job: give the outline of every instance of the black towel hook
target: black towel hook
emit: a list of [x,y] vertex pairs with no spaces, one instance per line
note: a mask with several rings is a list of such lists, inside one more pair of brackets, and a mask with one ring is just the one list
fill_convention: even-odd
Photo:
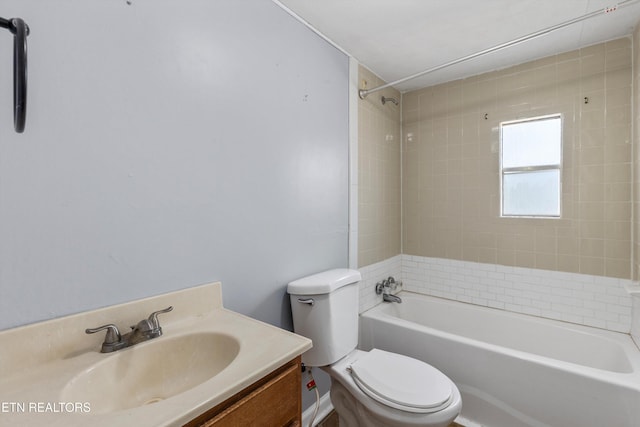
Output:
[[27,102],[27,37],[30,32],[28,25],[20,18],[14,18],[10,19],[0,18],[0,27],[8,29],[14,35],[13,58],[13,85],[14,107],[14,127],[16,132],[23,133],[25,126]]

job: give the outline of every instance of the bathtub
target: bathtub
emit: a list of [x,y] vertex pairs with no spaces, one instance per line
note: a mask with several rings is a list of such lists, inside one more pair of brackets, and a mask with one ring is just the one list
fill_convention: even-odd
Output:
[[640,426],[640,352],[629,335],[467,304],[403,291],[399,294],[403,303],[382,303],[360,315],[360,349],[377,348],[404,354],[424,361],[439,369],[456,383],[463,397],[461,423],[491,427],[626,427]]

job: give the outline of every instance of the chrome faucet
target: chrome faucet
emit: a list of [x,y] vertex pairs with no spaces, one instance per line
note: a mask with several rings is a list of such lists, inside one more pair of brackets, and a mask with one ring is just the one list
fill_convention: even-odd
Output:
[[401,298],[396,295],[391,294],[392,291],[396,291],[398,286],[402,286],[402,282],[397,282],[393,276],[389,276],[388,278],[381,281],[376,284],[376,294],[378,295],[383,294],[383,302],[395,302],[400,303],[402,302]]
[[400,303],[402,302],[401,298],[395,295],[389,294],[383,294],[383,301],[388,302],[395,302]]
[[131,327],[131,332],[121,335],[116,325],[112,324],[105,325],[95,328],[90,328],[84,331],[88,334],[92,334],[103,330],[107,330],[106,336],[101,349],[101,353],[107,353],[117,351],[151,339],[156,338],[162,335],[162,331],[158,319],[158,315],[169,312],[173,310],[173,305],[164,309],[154,312],[146,319],[141,320],[137,325]]

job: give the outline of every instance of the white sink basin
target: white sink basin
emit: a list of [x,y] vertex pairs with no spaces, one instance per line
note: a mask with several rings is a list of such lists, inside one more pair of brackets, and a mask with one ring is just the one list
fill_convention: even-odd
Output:
[[[312,344],[308,339],[223,308],[222,299],[222,285],[217,282],[24,326],[0,332],[0,403],[25,405],[3,413],[0,408],[0,425],[16,427],[38,426],[55,427],[172,427],[184,425],[237,393],[310,348]],[[86,335],[86,327],[114,322],[118,325],[132,325],[160,307],[174,306],[174,310],[161,318],[164,336],[112,353],[103,354],[99,352],[104,335]]]
[[238,355],[240,348],[239,342],[228,334],[203,332],[170,337],[166,335],[126,349],[104,355],[104,360],[90,366],[72,378],[62,390],[60,400],[68,402],[91,402],[91,413],[107,413],[141,406],[158,402],[186,391],[214,377],[228,366]]

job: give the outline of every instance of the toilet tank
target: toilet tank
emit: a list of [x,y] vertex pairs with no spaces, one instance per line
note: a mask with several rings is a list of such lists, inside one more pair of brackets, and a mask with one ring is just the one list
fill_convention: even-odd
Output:
[[295,333],[311,339],[313,343],[313,347],[302,355],[303,362],[309,366],[325,366],[333,363],[350,353],[357,346],[358,334],[359,287],[358,282],[362,279],[360,274],[357,270],[343,269],[334,269],[303,278],[289,283],[287,290],[290,296]]

